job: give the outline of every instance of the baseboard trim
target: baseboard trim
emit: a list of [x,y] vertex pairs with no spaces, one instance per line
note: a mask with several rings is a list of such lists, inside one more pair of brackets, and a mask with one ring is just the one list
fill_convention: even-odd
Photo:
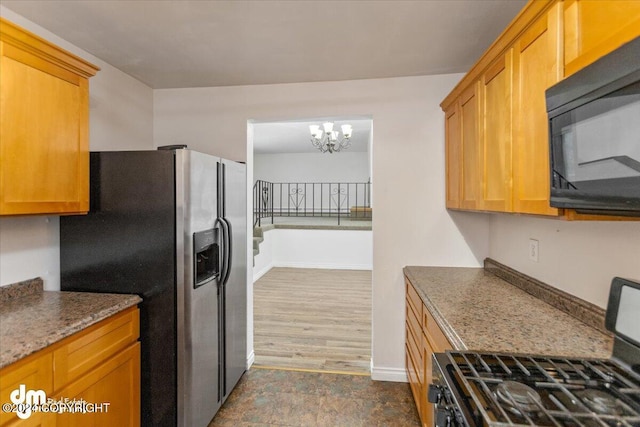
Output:
[[405,369],[397,368],[392,368],[376,367],[372,366],[371,376],[372,380],[380,381],[401,382],[408,382],[408,381]]
[[271,270],[274,266],[274,264],[272,263],[270,263],[257,273],[255,271],[253,274],[253,283],[254,283]]
[[370,376],[370,372],[360,372],[344,371],[328,370],[324,370],[301,368],[294,368],[275,366],[259,365],[255,365],[251,368],[255,369],[276,370],[292,371],[297,372],[317,373],[330,374],[342,375],[361,376]]
[[255,359],[255,354],[253,349],[247,358],[247,362],[246,366],[249,370],[254,363]]
[[348,270],[372,270],[372,265],[368,264],[341,264],[327,263],[293,262],[274,262],[272,267],[304,268],[319,269],[325,269]]

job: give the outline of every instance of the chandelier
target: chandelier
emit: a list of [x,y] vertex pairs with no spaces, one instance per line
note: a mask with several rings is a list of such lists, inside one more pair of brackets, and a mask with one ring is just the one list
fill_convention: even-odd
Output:
[[350,147],[350,139],[352,135],[352,126],[348,124],[345,124],[341,126],[342,135],[339,131],[333,131],[334,123],[330,122],[326,122],[322,124],[322,128],[318,125],[310,125],[311,141],[312,145],[318,149],[323,153],[327,152],[331,153],[335,152],[339,152]]

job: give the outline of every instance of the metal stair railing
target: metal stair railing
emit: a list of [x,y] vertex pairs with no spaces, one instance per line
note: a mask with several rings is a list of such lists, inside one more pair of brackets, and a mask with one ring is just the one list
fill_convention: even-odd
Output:
[[254,227],[261,226],[263,219],[270,218],[273,225],[274,217],[336,217],[339,226],[343,217],[366,219],[371,219],[371,182],[283,182],[277,183],[261,180],[256,180],[253,190]]

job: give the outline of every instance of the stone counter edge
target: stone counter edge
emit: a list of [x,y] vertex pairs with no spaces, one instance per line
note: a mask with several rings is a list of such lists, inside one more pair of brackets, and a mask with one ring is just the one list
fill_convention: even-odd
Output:
[[[449,342],[452,346],[454,350],[466,350],[468,349],[466,345],[446,319],[435,306],[431,302],[427,295],[425,295],[419,287],[414,287],[420,296],[425,306],[429,311]],[[410,270],[405,267],[403,270],[405,276],[410,282],[414,283],[418,282],[417,278],[412,275]]]

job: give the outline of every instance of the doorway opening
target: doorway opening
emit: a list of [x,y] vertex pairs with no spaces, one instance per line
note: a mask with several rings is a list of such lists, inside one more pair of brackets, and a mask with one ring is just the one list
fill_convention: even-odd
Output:
[[[254,366],[321,371],[370,374],[371,348],[372,203],[371,194],[373,124],[370,117],[324,117],[314,119],[251,123],[249,137],[253,143],[252,161],[249,165],[253,173],[252,213],[254,229],[253,250],[253,320]],[[346,123],[351,124],[352,134],[349,147],[338,152],[323,152],[312,144],[310,126],[332,121],[338,127]]]

